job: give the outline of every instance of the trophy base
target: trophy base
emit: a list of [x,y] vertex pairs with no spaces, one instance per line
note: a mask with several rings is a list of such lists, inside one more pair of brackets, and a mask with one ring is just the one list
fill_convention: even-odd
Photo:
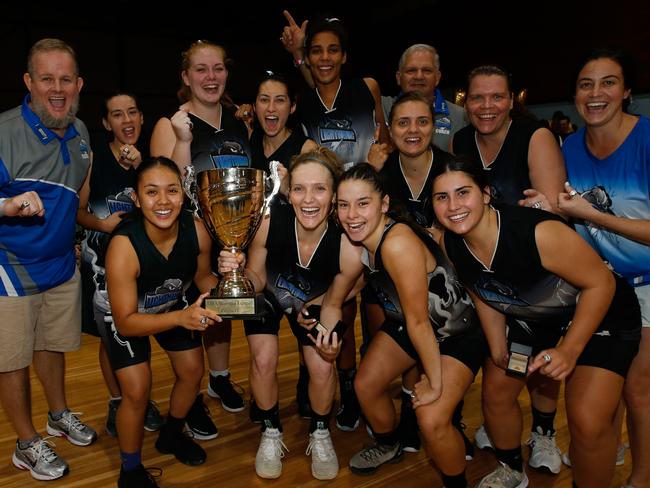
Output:
[[252,297],[227,297],[209,296],[205,298],[203,306],[207,309],[215,312],[221,317],[225,319],[238,320],[259,320],[263,317],[264,305],[264,296],[261,292]]

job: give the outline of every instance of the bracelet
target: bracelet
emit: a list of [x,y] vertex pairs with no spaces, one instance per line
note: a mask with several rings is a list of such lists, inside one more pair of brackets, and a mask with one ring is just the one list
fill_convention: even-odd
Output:
[[5,215],[4,208],[5,200],[6,202],[7,198],[0,198],[0,217],[2,217]]
[[294,59],[293,63],[294,65],[294,67],[299,68],[304,64],[305,64],[305,62],[304,58],[299,58],[301,59]]

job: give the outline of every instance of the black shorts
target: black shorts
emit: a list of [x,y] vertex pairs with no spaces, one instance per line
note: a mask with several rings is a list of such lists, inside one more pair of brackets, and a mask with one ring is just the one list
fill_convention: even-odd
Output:
[[588,342],[576,363],[577,366],[589,366],[602,368],[613,372],[625,378],[632,362],[638,351],[639,347],[640,331],[639,326],[639,338],[635,340],[631,337],[622,337],[618,335],[609,336],[593,335]]
[[[125,337],[120,334],[114,324],[112,317],[104,316],[97,323],[102,340],[105,346],[113,369],[116,370],[149,361],[151,354],[151,348],[149,336]],[[155,339],[162,348],[167,351],[183,351],[202,347],[202,341],[201,332],[193,331],[178,326],[168,330],[154,334]]]
[[564,326],[556,324],[552,326],[532,325],[531,330],[527,330],[524,326],[511,317],[506,317],[508,347],[513,342],[533,347],[532,348],[532,355],[533,357],[543,350],[553,348],[557,345],[564,333]]
[[245,334],[246,336],[259,334],[268,334],[277,336],[280,328],[280,323],[284,314],[282,311],[276,310],[276,306],[270,301],[267,295],[265,295],[264,308],[262,312],[262,318],[259,320],[243,320]]
[[[438,343],[441,355],[453,357],[465,365],[476,375],[483,364],[488,352],[488,348],[487,343],[480,327],[477,325],[467,331],[457,335],[449,337]],[[381,330],[388,335],[414,360],[419,361],[419,357],[416,350],[409,337],[405,324],[388,320],[382,325]]]

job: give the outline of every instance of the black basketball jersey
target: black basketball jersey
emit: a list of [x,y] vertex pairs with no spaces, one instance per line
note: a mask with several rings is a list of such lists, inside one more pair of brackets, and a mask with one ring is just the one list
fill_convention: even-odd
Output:
[[[532,187],[529,176],[528,155],[530,140],[534,132],[543,127],[542,123],[525,117],[513,117],[512,122],[501,148],[495,160],[488,166],[482,165],[485,171],[492,189],[494,197],[501,203],[516,205],[519,199],[524,198],[523,191]],[[470,124],[456,133],[453,140],[453,150],[455,154],[469,157],[475,160],[479,165],[483,163],[475,140],[476,129]]]
[[182,210],[179,218],[178,237],[167,259],[162,255],[148,237],[145,231],[143,217],[139,212],[121,223],[115,230],[113,235],[123,235],[128,237],[137,255],[140,267],[140,274],[137,279],[138,301],[138,313],[159,313],[172,310],[182,309],[187,305],[184,294],[192,282],[197,269],[197,259],[199,252],[198,239],[192,213]]
[[321,100],[316,89],[309,91],[301,96],[298,104],[299,110],[299,118],[308,137],[312,139],[321,146],[326,147],[336,153],[343,161],[346,169],[354,164],[367,161],[368,152],[372,143],[375,129],[375,102],[371,92],[363,79],[341,80],[340,88],[331,110],[327,109]]
[[190,112],[189,117],[193,125],[192,129],[193,139],[191,143],[191,161],[197,173],[201,171],[216,168],[249,167],[251,159],[251,152],[249,147],[247,130],[243,122],[236,119],[231,111],[222,105],[221,129],[217,129]]
[[[97,146],[93,154],[93,163],[89,182],[90,190],[88,202],[90,212],[100,219],[104,219],[116,212],[120,211],[131,212],[135,206],[131,196],[134,191],[136,183],[135,168],[124,169],[115,158],[108,143],[101,145]],[[90,254],[84,253],[84,258],[88,260],[90,256],[94,255],[92,266],[104,267],[104,256],[109,236],[102,232],[91,230],[86,232],[86,240],[85,244]]]
[[296,218],[292,205],[279,205],[272,208],[266,247],[267,251],[266,264],[267,280],[266,289],[267,295],[271,295],[274,302],[288,315],[294,315],[302,309],[304,304],[324,293],[340,270],[341,229],[332,221],[328,221],[328,226],[308,263],[300,263],[296,227]]
[[445,246],[448,255],[455,266],[462,281],[489,305],[507,316],[523,321],[530,326],[537,324],[564,328],[573,315],[579,290],[561,278],[545,269],[542,265],[535,239],[535,228],[539,223],[549,220],[564,221],[551,213],[540,210],[503,204],[495,206],[499,223],[499,232],[496,249],[491,267],[487,268],[474,256],[461,236],[445,231]]
[[251,136],[250,142],[252,157],[251,167],[269,172],[269,163],[272,161],[278,161],[284,165],[288,170],[292,157],[300,154],[303,146],[308,138],[300,131],[293,131],[287,139],[276,149],[274,153],[267,157],[264,154],[263,141],[264,132],[259,128],[254,130]]
[[452,156],[448,153],[440,149],[436,146],[432,146],[433,156],[432,164],[428,174],[424,185],[418,195],[414,194],[409,186],[403,173],[399,158],[399,152],[395,151],[390,154],[380,173],[384,186],[391,200],[391,204],[402,205],[418,224],[425,227],[431,227],[435,219],[432,202],[432,187],[433,183],[432,170],[436,165],[440,165],[449,160]]
[[[436,268],[427,274],[428,288],[428,301],[429,319],[437,339],[441,343],[445,338],[457,335],[479,326],[478,320],[471,299],[457,277],[453,267],[433,238],[423,230],[410,226],[415,234],[426,246],[433,255],[436,261]],[[404,314],[394,282],[383,266],[381,255],[381,249],[387,235],[397,222],[391,220],[386,226],[376,251],[374,267],[370,266],[368,251],[364,250],[363,259],[366,266],[366,279],[374,291],[389,320],[405,323]]]

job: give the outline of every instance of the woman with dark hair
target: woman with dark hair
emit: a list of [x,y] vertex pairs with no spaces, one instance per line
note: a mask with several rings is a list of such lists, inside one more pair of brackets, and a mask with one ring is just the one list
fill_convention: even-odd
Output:
[[[344,169],[360,162],[365,162],[371,145],[376,142],[375,131],[378,126],[380,142],[387,143],[389,139],[386,132],[379,85],[373,78],[359,78],[349,79],[342,76],[343,67],[347,61],[348,35],[340,19],[333,17],[320,18],[298,26],[289,12],[283,11],[288,24],[283,31],[281,40],[312,88],[299,95],[298,117],[306,134],[318,144],[335,152],[344,161]],[[346,431],[353,431],[358,427],[360,416],[358,401],[355,397],[353,386],[356,369],[356,347],[354,329],[356,310],[356,301],[351,301],[344,309],[344,321],[350,325],[338,360],[340,393],[340,407],[336,417],[337,428]],[[366,310],[367,293],[362,293],[362,311]],[[367,321],[362,313],[362,325]]]
[[395,378],[419,365],[422,373],[410,396],[427,449],[442,474],[444,486],[451,488],[466,488],[465,469],[466,465],[464,441],[459,432],[452,424],[453,411],[471,384],[485,357],[485,344],[471,300],[456,278],[454,270],[431,235],[415,224],[411,224],[389,213],[390,198],[386,193],[379,176],[370,164],[362,163],[346,171],[342,177],[337,194],[337,212],[342,226],[351,241],[363,247],[362,261],[367,269],[367,279],[385,312],[386,320],[373,338],[362,360],[355,382],[355,389],[366,419],[374,432],[375,444],[356,453],[348,464],[354,473],[370,474],[386,463],[398,461],[402,453],[396,411],[388,388]]
[[[311,472],[316,479],[327,480],[337,477],[339,466],[330,435],[329,421],[336,390],[336,372],[333,365],[343,331],[316,335],[314,325],[305,328],[299,321],[300,312],[309,305],[320,305],[326,295],[329,301],[320,313],[320,321],[327,326],[333,326],[341,320],[341,306],[348,295],[357,291],[352,289],[361,274],[360,250],[351,244],[332,217],[332,207],[341,166],[341,160],[324,147],[293,157],[289,172],[289,205],[272,206],[270,219],[264,219],[245,255],[221,251],[218,270],[222,273],[245,265],[245,274],[254,284],[256,291],[265,293],[267,317],[260,321],[246,320],[244,326],[251,353],[250,383],[258,410],[262,433],[255,464],[258,476],[271,479],[280,477],[285,447],[279,415],[277,368],[278,360],[278,332],[281,320],[285,315],[300,346],[309,375],[308,396],[312,411],[309,432],[309,443],[306,453],[311,456]],[[315,310],[309,306],[310,315],[315,314]]]
[[[543,124],[528,117],[514,114],[515,101],[512,91],[511,75],[498,66],[484,65],[474,69],[468,74],[466,110],[471,124],[456,133],[453,139],[453,152],[473,159],[485,171],[494,199],[507,204],[528,206],[556,212],[556,200],[565,179],[564,161],[558,145],[552,133]],[[562,464],[559,450],[556,445],[554,423],[560,384],[547,378],[538,376],[531,379],[527,386],[531,398],[532,412],[531,435],[528,443],[531,448],[530,467],[547,469],[553,473],[559,473]],[[476,432],[475,442],[479,448],[491,447],[490,437],[482,425]]]
[[[107,143],[94,145],[93,161],[89,177],[80,192],[80,201],[77,220],[87,231],[81,247],[82,305],[82,331],[91,335],[98,336],[97,322],[103,322],[105,313],[110,312],[105,282],[104,257],[110,234],[123,218],[134,206],[131,196],[135,186],[135,172],[142,159],[138,145],[143,122],[143,115],[135,96],[126,92],[118,91],[104,99],[102,125],[113,136]],[[99,352],[99,362],[110,397],[105,428],[109,435],[116,437],[115,417],[121,398],[119,385],[112,370],[104,344],[100,341]],[[149,402],[144,426],[147,431],[157,431],[163,422],[155,403]]]
[[293,156],[313,150],[318,146],[300,130],[294,130],[287,125],[289,118],[296,110],[296,96],[289,82],[283,74],[267,70],[260,81],[253,109],[258,123],[254,128],[250,140],[252,157],[251,166],[268,172],[270,161],[280,161],[279,171],[282,178],[282,194],[287,195],[286,170]]
[[558,207],[564,213],[576,219],[576,229],[609,264],[633,286],[640,303],[643,327],[639,354],[635,357],[626,380],[624,396],[627,407],[628,433],[632,455],[633,467],[627,486],[637,488],[650,488],[650,347],[650,122],[647,117],[631,115],[625,112],[631,93],[629,66],[621,52],[601,48],[589,54],[580,65],[575,88],[575,107],[586,126],[566,140],[563,149],[570,183],[559,197]]
[[[625,281],[613,275],[594,251],[558,217],[548,212],[517,206],[492,204],[487,178],[481,167],[472,161],[458,159],[436,168],[433,183],[433,199],[436,218],[445,229],[444,248],[472,296],[490,348],[491,360],[485,363],[483,373],[483,413],[500,465],[482,480],[478,487],[525,487],[529,483],[523,468],[521,448],[522,415],[516,398],[530,376],[542,375],[558,381],[566,380],[565,398],[571,440],[570,451],[574,467],[574,486],[607,488],[612,480],[616,454],[616,414],[627,372],[638,349],[640,326],[640,315],[636,297]],[[529,334],[512,336],[515,328],[526,329]],[[511,319],[506,330],[506,317]]]
[[[179,111],[169,118],[165,117],[159,119],[153,130],[150,147],[151,154],[155,156],[165,156],[174,160],[182,172],[186,165],[192,164],[196,172],[216,168],[247,167],[251,166],[251,153],[248,141],[248,130],[244,122],[238,119],[236,109],[226,94],[229,61],[225,48],[206,40],[200,40],[193,43],[182,53],[181,76],[182,85],[178,92],[178,98],[181,104]],[[207,392],[209,396],[220,399],[222,407],[229,412],[240,412],[246,407],[241,393],[234,388],[230,378],[229,366],[232,325],[230,320],[226,320],[220,327],[208,329],[203,338],[210,371]],[[209,411],[200,394],[188,418],[188,425],[197,439],[205,440],[217,438],[218,430],[209,416]],[[189,295],[196,296],[196,290],[194,286]],[[216,267],[216,251],[213,261]]]
[[[190,212],[182,210],[183,196],[180,174],[175,162],[163,157],[146,160],[136,170],[135,211],[114,230],[106,254],[106,279],[111,311],[98,326],[122,392],[122,399],[117,412],[117,430],[122,462],[118,484],[119,488],[157,486],[141,462],[144,419],[151,387],[150,350],[149,336],[153,335],[170,358],[175,376],[167,419],[156,442],[156,449],[161,453],[174,454],[179,461],[191,466],[205,463],[206,452],[183,432],[185,418],[196,399],[203,373],[203,358],[200,333],[222,320],[217,314],[200,306],[204,298],[218,281],[210,269],[211,239],[202,222],[193,218]],[[193,305],[187,302],[185,293],[193,281],[204,292]]]

